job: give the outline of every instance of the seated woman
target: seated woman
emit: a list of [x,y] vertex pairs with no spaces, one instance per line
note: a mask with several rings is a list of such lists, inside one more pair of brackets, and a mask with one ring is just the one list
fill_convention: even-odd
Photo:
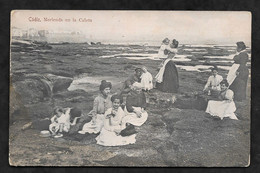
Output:
[[123,117],[121,125],[123,130],[120,134],[125,137],[128,130],[133,132],[134,134],[134,126],[140,126],[145,123],[148,117],[148,115],[146,111],[145,112],[146,104],[146,98],[144,93],[143,93],[141,84],[136,82],[131,87],[132,89],[129,95],[127,96],[126,101],[126,105],[124,110],[125,112],[125,117]]
[[123,100],[122,96],[118,95],[113,95],[111,98],[112,104],[113,102],[113,107],[108,109],[105,113],[104,125],[100,133],[96,138],[97,144],[105,146],[115,146],[126,145],[135,143],[136,139],[135,138],[136,134],[130,135],[132,136],[123,137],[119,134],[121,131],[121,121],[124,116],[125,116],[125,112],[123,110],[120,106],[121,103],[122,105]]
[[[104,80],[102,80],[99,89],[100,89],[100,93],[94,100],[93,110],[88,114],[88,116],[92,117],[91,121],[85,124],[84,125],[81,131],[79,131],[80,134],[91,133],[99,133],[102,127],[103,127],[104,115],[105,111],[112,107],[112,105],[110,91],[112,87],[112,85],[111,83]],[[86,117],[87,116],[82,116],[79,122],[83,122]]]
[[233,99],[234,94],[232,90],[228,89],[229,84],[228,84],[227,80],[223,80],[220,84],[221,84],[221,91],[219,95],[219,97],[220,101],[216,101],[210,100],[206,109],[206,113],[209,113],[210,115],[220,117],[218,118],[223,119],[224,117],[228,117],[232,119],[238,120],[234,112],[236,111],[236,107],[234,102]]
[[220,75],[218,75],[218,69],[215,65],[214,68],[211,69],[212,75],[209,77],[207,82],[203,90],[204,91],[210,93],[207,95],[218,95],[221,90],[220,83],[223,79],[224,78]]
[[161,91],[164,92],[171,93],[175,93],[177,92],[179,87],[179,83],[178,72],[174,62],[173,63],[172,58],[176,55],[173,53],[169,53],[169,54],[166,60],[164,60],[162,66],[159,71],[157,75],[155,76],[156,82],[156,88]]

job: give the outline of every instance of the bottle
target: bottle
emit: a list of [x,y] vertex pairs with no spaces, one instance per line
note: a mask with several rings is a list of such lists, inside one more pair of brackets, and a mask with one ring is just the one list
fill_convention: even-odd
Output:
[[211,95],[211,91],[209,89],[208,94],[209,95]]

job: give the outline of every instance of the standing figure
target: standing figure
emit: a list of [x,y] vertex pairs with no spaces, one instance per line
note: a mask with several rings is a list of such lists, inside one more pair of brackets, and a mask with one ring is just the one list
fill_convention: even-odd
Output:
[[230,89],[234,91],[234,100],[239,101],[245,100],[246,96],[247,82],[249,74],[249,71],[247,66],[246,65],[247,61],[248,63],[248,54],[244,51],[246,51],[246,47],[244,43],[245,42],[237,42],[237,55],[233,57],[234,62],[228,74],[227,79],[229,83],[230,87]]
[[163,61],[162,67],[160,69],[158,73],[155,77],[156,81],[156,88],[161,91],[164,92],[171,93],[175,93],[178,91],[179,85],[179,81],[178,72],[174,62],[172,60],[175,54],[174,53],[170,53],[167,58],[167,59]]
[[150,72],[147,71],[146,67],[142,67],[143,73],[141,77],[141,81],[142,89],[146,91],[148,91],[152,89],[153,89],[153,78]]

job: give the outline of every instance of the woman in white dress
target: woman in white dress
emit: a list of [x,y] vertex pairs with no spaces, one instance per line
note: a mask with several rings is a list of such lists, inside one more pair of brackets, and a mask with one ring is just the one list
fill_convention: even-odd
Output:
[[113,105],[111,109],[110,107],[105,113],[104,125],[100,133],[96,138],[97,144],[105,146],[115,146],[126,145],[135,143],[136,139],[135,140],[136,134],[130,135],[131,136],[122,137],[122,136],[118,134],[120,133],[122,128],[121,125],[122,118],[125,116],[125,112],[123,110],[120,106],[122,104],[123,100],[121,96],[117,95],[112,95],[111,100]]
[[228,89],[229,84],[228,84],[227,80],[223,80],[220,84],[221,84],[221,91],[219,97],[220,101],[218,101],[210,100],[206,109],[206,113],[209,113],[210,115],[219,117],[221,120],[225,117],[227,117],[231,119],[238,120],[234,112],[236,111],[236,107],[234,102],[233,100],[234,94],[232,90]]

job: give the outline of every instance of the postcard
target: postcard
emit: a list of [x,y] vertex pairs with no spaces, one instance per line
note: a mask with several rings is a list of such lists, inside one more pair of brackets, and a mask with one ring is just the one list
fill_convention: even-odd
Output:
[[9,160],[10,166],[116,166],[139,167],[246,167],[250,165],[250,139],[251,71],[251,13],[246,11],[90,11],[51,10],[15,10],[11,12],[10,65]]

